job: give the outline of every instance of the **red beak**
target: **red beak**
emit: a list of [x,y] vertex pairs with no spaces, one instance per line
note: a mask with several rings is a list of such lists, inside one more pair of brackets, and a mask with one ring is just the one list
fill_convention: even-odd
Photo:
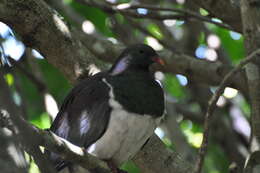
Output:
[[153,61],[159,64],[164,66],[165,64],[165,62],[159,57],[153,57]]

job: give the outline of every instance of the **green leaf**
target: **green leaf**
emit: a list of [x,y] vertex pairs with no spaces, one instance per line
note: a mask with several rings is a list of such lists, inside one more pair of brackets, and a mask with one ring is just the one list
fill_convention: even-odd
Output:
[[208,11],[204,10],[206,9],[200,8],[199,11],[202,16],[207,16],[209,14]]
[[112,33],[107,25],[107,21],[108,17],[106,13],[105,13],[101,10],[97,8],[92,7],[80,4],[75,1],[71,1],[70,4],[70,6],[80,14],[93,23],[98,30],[107,36],[112,37],[113,35],[113,33]]
[[48,90],[58,103],[62,103],[64,98],[68,92],[70,90],[71,86],[68,82],[68,80],[64,77],[62,73],[52,66],[45,60],[41,60],[41,58],[38,62],[40,68],[43,74],[44,80],[47,85],[48,89]]
[[40,171],[38,167],[33,160],[32,162],[31,160],[29,171],[29,173],[40,173]]
[[205,172],[214,173],[228,173],[228,169],[229,163],[228,163],[226,154],[221,147],[221,146],[214,144],[210,144],[208,150],[208,154],[206,155],[204,167]]
[[163,34],[161,32],[159,27],[155,24],[152,23],[148,25],[147,28],[157,39],[162,39],[163,38]]
[[12,74],[8,73],[4,76],[6,81],[9,86],[12,86],[14,83],[14,78]]
[[226,51],[227,51],[228,55],[231,59],[234,64],[237,64],[245,55],[243,41],[243,37],[242,37],[238,40],[233,40],[231,36],[229,30],[224,29],[219,27],[217,27],[213,29],[216,34],[220,37],[221,41],[221,43]]
[[184,89],[183,88],[180,84],[177,78],[175,78],[177,77],[172,75],[166,74],[165,77],[164,84],[165,88],[170,94],[176,98],[180,99],[185,97]]
[[205,33],[204,32],[200,32],[199,38],[198,41],[199,39],[199,44],[197,45],[206,45]]
[[31,123],[42,129],[45,129],[50,127],[51,123],[50,118],[48,114],[48,113],[45,112],[43,113],[39,116],[37,117],[34,118],[36,119],[31,120]]
[[16,73],[20,85],[21,91],[19,94],[23,96],[21,97],[27,99],[21,101],[25,101],[27,116],[29,120],[32,119],[36,116],[36,117],[43,112],[44,109],[44,105],[42,99],[43,99],[41,95],[39,93],[34,84],[25,76],[21,73]]

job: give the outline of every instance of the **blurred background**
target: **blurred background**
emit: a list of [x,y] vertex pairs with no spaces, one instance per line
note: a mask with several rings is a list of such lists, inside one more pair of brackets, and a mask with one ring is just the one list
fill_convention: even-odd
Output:
[[[169,149],[176,151],[186,160],[193,162],[202,141],[204,116],[207,109],[209,99],[215,91],[223,76],[245,56],[243,44],[243,37],[236,28],[232,28],[220,19],[209,14],[207,10],[189,1],[181,0],[142,0],[138,1],[120,0],[88,1],[80,0],[44,0],[48,5],[57,12],[69,27],[76,30],[81,37],[89,39],[89,43],[84,43],[100,61],[100,69],[109,68],[110,64],[119,54],[122,49],[128,45],[139,42],[145,43],[153,47],[167,62],[166,68],[156,68],[155,76],[161,83],[165,91],[167,110],[166,121],[161,127],[156,129],[156,133],[163,141]],[[45,60],[41,52],[25,46],[19,35],[7,25],[0,21],[0,55],[5,73],[5,79],[11,89],[14,102],[21,110],[25,119],[43,129],[49,128],[51,122],[56,115],[65,96],[73,86],[59,70]],[[249,120],[250,114],[248,99],[245,88],[246,84],[242,78],[236,78],[234,84],[225,88],[223,95],[219,98],[213,120],[211,124],[210,143],[203,170],[208,173],[227,173],[234,167],[241,168],[249,152],[250,130]],[[111,54],[106,54],[93,47],[94,43],[90,39],[107,44],[114,49],[106,50]],[[141,171],[131,161],[122,167],[131,173],[137,173]],[[28,168],[30,173],[36,173],[40,171],[31,159]],[[164,10],[156,9],[150,7],[164,8]],[[110,11],[103,7],[111,7]],[[167,10],[169,8],[174,10]]]

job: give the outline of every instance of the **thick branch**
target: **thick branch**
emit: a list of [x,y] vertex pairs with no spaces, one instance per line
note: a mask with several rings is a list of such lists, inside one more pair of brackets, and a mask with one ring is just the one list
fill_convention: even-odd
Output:
[[40,51],[49,62],[62,71],[65,76],[71,80],[69,81],[75,81],[80,75],[84,74],[88,74],[89,70],[89,65],[97,62],[93,55],[81,44],[79,40],[75,39],[74,35],[56,12],[50,9],[43,1],[39,0],[15,0],[11,1],[7,0],[2,0],[0,3],[0,20],[6,23],[10,26],[17,32],[25,44],[29,47],[35,48]]
[[[251,145],[251,147],[253,151],[258,150],[260,149],[260,89],[259,91],[260,85],[260,64],[259,57],[260,59],[260,54],[256,54],[257,59],[246,66],[246,73],[248,81],[249,91],[251,106],[251,110],[252,136],[254,136],[258,145],[255,146]],[[241,12],[243,24],[243,33],[245,38],[245,42],[244,42],[247,54],[249,54],[254,51],[260,47],[260,18],[259,5],[260,1],[258,0],[253,1],[249,0],[241,0]]]
[[192,166],[186,162],[175,152],[164,149],[165,146],[163,144],[160,140],[156,135],[153,135],[149,140],[147,144],[144,146],[142,150],[138,152],[134,159],[134,162],[141,168],[142,172],[143,173],[189,173],[192,168]]

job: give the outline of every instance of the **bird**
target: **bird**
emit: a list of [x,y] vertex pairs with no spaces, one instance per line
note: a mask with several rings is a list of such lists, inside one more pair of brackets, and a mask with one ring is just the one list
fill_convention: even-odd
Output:
[[[89,154],[93,155],[102,160],[106,161],[113,172],[118,173],[120,172],[119,166],[123,163],[131,159],[141,148],[151,136],[156,128],[161,122],[164,112],[164,92],[159,82],[155,80],[154,75],[150,72],[149,68],[152,64],[156,63],[164,65],[164,61],[160,58],[154,49],[147,45],[143,44],[135,44],[124,49],[110,69],[98,73],[83,80],[72,89],[65,99],[55,119],[50,128],[52,132],[74,144],[85,149]],[[69,161],[63,160],[57,154],[50,152],[49,157],[58,172],[66,167],[71,167],[74,165]]]

